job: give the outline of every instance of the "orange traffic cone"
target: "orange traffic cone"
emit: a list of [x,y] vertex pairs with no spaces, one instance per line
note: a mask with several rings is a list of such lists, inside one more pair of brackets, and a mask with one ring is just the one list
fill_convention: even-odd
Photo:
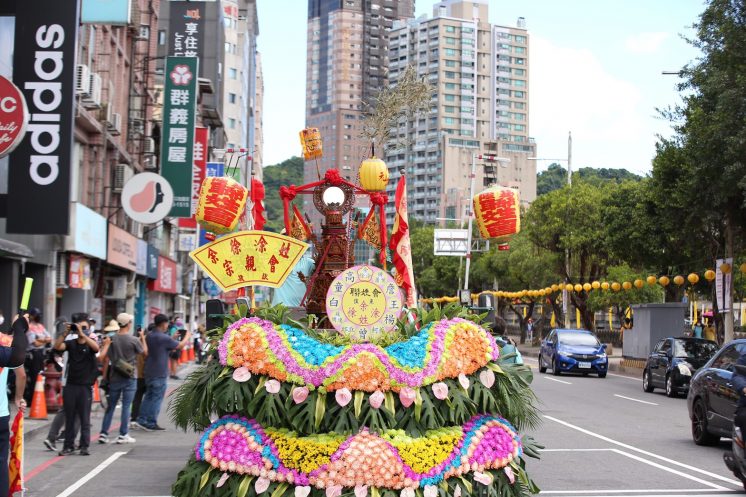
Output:
[[183,364],[187,362],[188,362],[188,353],[185,346],[185,348],[182,348],[180,358],[180,363]]
[[188,352],[188,357],[189,361],[194,361],[195,359],[194,348],[190,346]]
[[93,387],[93,402],[101,403],[101,398],[99,389],[99,385],[98,380],[96,380]]
[[37,377],[34,389],[29,419],[47,419],[47,408],[44,387],[44,376],[40,373]]

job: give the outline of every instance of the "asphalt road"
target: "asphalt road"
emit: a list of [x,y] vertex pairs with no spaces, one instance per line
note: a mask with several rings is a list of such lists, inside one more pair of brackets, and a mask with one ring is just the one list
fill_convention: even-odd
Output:
[[641,379],[609,373],[605,380],[593,376],[569,375],[553,376],[550,369],[545,375],[537,372],[535,359],[524,358],[535,371],[533,387],[540,400],[543,424],[533,435],[545,448],[540,462],[529,461],[529,471],[545,495],[596,497],[643,496],[669,497],[706,495],[711,496],[743,494],[743,488],[723,464],[722,453],[729,448],[729,441],[723,440],[718,447],[699,447],[692,442],[685,398],[669,398],[658,388],[652,394],[643,392]]

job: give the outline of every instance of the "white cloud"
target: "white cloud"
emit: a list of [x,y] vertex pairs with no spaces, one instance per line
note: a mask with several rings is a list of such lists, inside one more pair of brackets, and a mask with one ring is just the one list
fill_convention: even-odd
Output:
[[632,53],[640,54],[657,52],[665,41],[670,37],[670,33],[664,32],[645,32],[641,33],[638,33],[627,38],[624,43],[626,50]]

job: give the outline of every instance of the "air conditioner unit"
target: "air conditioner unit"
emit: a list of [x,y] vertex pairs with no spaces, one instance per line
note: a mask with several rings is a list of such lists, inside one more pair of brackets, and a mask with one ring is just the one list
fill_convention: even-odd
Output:
[[131,167],[127,164],[116,164],[114,172],[113,192],[117,193],[121,193],[125,185],[133,175],[133,171]]
[[90,85],[91,81],[90,76],[90,71],[88,66],[84,64],[78,64],[76,67],[76,72],[75,89],[76,95],[79,95],[83,97],[87,97],[90,93]]
[[101,118],[104,122],[107,127],[111,126],[113,112],[111,103],[105,103],[102,107],[101,114]]
[[157,167],[156,159],[154,155],[150,155],[143,158],[143,168],[147,171],[154,171],[158,168]]
[[122,300],[126,299],[127,293],[127,283],[126,276],[121,276],[117,277],[106,277],[104,280],[104,289],[103,296],[105,299],[116,300]]
[[144,139],[143,153],[148,154],[155,154],[155,142],[153,138],[148,137]]
[[133,134],[138,134],[142,135],[144,132],[144,121],[141,119],[131,119],[130,124],[130,133]]
[[137,39],[140,40],[148,40],[150,36],[150,26],[148,25],[140,25],[139,27]]
[[87,108],[101,108],[102,78],[98,73],[90,73],[90,89],[89,94],[83,97],[84,106]]
[[107,122],[108,129],[112,135],[117,135],[121,134],[121,120],[122,122],[121,114],[113,112],[111,114],[111,120]]

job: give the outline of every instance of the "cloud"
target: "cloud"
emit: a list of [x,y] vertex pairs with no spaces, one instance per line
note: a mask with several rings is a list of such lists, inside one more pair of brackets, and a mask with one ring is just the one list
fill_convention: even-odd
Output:
[[638,33],[627,38],[624,43],[626,50],[632,53],[640,54],[657,52],[664,42],[670,37],[670,33],[664,32],[646,32],[642,33]]

